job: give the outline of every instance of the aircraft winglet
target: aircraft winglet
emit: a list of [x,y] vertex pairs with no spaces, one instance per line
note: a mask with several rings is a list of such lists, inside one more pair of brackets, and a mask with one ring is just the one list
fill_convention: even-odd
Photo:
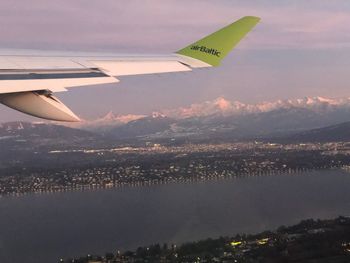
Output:
[[218,66],[222,60],[244,37],[247,33],[253,29],[256,24],[260,21],[260,18],[252,16],[246,16],[227,26],[211,34],[188,46],[176,52],[177,54],[197,59],[206,63],[212,66]]

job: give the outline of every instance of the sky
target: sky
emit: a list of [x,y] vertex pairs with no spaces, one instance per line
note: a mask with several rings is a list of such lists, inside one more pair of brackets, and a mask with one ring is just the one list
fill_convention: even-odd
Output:
[[[92,119],[100,117],[111,111],[117,114],[147,114],[159,110],[179,107],[214,99],[221,96],[231,100],[237,100],[247,103],[299,98],[307,96],[350,97],[350,28],[350,1],[346,0],[249,0],[219,0],[215,1],[203,0],[117,0],[73,0],[48,1],[44,0],[0,0],[0,48],[38,49],[47,50],[112,52],[117,53],[141,53],[162,54],[171,53],[230,23],[246,15],[260,16],[262,20],[258,25],[225,60],[219,68],[198,70],[190,73],[181,73],[126,77],[118,78],[122,81],[116,84],[78,88],[56,95],[82,119]],[[38,120],[12,110],[0,104],[0,122],[18,120]]]

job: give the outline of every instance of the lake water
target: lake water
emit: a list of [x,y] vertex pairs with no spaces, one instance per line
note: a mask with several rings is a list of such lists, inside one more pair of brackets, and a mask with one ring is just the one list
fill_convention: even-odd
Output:
[[57,262],[61,258],[97,253],[102,254],[109,251],[114,252],[118,249],[133,249],[141,245],[146,245],[158,242],[177,243],[224,235],[233,235],[237,233],[253,233],[275,228],[283,224],[288,225],[296,223],[303,219],[312,218],[332,218],[342,215],[350,215],[350,173],[339,170],[319,171],[295,175],[281,175],[199,182],[190,184],[173,184],[138,187],[131,187],[85,192],[75,192],[0,198],[0,263],[7,263],[28,262],[26,263]]

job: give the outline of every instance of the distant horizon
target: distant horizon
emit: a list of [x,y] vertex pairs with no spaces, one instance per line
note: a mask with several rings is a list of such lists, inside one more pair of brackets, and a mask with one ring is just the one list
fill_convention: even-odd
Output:
[[[215,112],[227,113],[232,114],[233,106],[243,106],[254,110],[254,107],[258,107],[262,112],[266,112],[286,106],[304,107],[309,106],[318,106],[317,103],[329,106],[337,106],[348,105],[350,108],[350,96],[338,97],[312,96],[306,96],[298,98],[269,100],[271,101],[264,100],[254,103],[248,103],[236,100],[230,100],[223,96],[219,96],[210,100],[199,101],[183,106],[171,108],[164,108],[149,112],[137,113],[132,112],[121,114],[112,110],[110,110],[101,115],[91,119],[81,119],[81,122],[74,123],[60,122],[52,121],[33,117],[20,113],[23,117],[23,119],[12,120],[8,121],[0,121],[0,123],[15,122],[44,123],[50,123],[72,127],[79,127],[79,125],[88,122],[93,122],[100,121],[104,119],[110,119],[110,121],[116,120],[121,121],[126,123],[130,121],[139,119],[150,116],[158,116],[162,115],[165,117],[180,118],[187,118],[185,116],[181,116],[181,111],[189,111],[194,109],[199,112],[196,112],[197,116],[209,116],[210,114],[203,112],[206,110],[218,110]],[[224,107],[232,107],[226,109]],[[189,115],[188,117],[195,117]]]

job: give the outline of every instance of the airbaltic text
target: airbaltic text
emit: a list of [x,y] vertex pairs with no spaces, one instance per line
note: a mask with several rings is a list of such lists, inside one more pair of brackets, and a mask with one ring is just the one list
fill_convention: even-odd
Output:
[[206,53],[217,56],[218,58],[219,56],[220,58],[221,52],[216,49],[212,48],[208,48],[204,46],[200,46],[196,45],[189,48],[192,50],[194,50]]

